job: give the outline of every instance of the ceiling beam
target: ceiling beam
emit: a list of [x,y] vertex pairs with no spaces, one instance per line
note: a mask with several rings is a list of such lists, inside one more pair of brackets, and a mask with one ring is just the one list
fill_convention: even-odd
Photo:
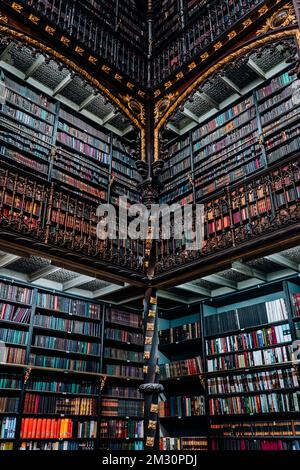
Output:
[[80,276],[63,283],[62,291],[66,291],[75,287],[77,287],[88,282],[95,280],[96,279],[89,276],[84,275],[80,275]]
[[212,98],[203,91],[201,90],[198,91],[198,92],[203,99],[208,102],[211,106],[217,110],[221,109],[220,108],[219,104]]
[[67,85],[72,81],[72,77],[71,74],[68,74],[57,86],[53,91],[53,92],[52,96],[54,97],[60,93],[63,89],[67,87]]
[[158,290],[157,294],[159,299],[160,298],[161,298],[174,301],[179,303],[187,305],[191,302],[188,301],[188,299],[184,299],[184,298],[176,294],[170,292],[159,290]]
[[39,55],[37,58],[27,70],[26,69],[25,76],[25,81],[34,74],[35,71],[45,62],[45,58],[43,55]]
[[113,111],[112,110],[109,114],[104,117],[102,121],[103,123],[104,124],[105,124],[114,118],[117,114]]
[[79,111],[81,111],[85,108],[100,96],[99,94],[92,94],[89,96],[84,100],[82,102],[79,106]]
[[0,258],[0,268],[3,268],[9,265],[18,259],[20,259],[20,257],[16,255],[10,254],[6,254]]
[[238,86],[227,77],[223,75],[219,75],[220,79],[225,83],[236,93],[240,96],[242,96],[242,92]]
[[196,285],[191,282],[192,283],[186,283],[175,287],[177,288],[185,290],[191,292],[195,294],[199,294],[206,297],[206,296],[209,297],[211,296],[211,292],[210,290],[203,287],[199,286]]
[[196,115],[191,111],[188,108],[184,107],[183,108],[181,112],[187,117],[191,119],[197,123],[199,123],[199,117]]
[[113,284],[102,288],[101,288],[93,292],[92,296],[94,300],[95,299],[100,298],[106,295],[122,290],[127,286],[122,285],[122,286]]
[[15,45],[15,43],[11,42],[3,51],[0,55],[0,61],[6,59],[9,53],[13,48]]
[[253,278],[264,281],[265,283],[267,280],[267,275],[261,271],[253,268],[241,262],[236,261],[234,262],[233,262],[231,267],[233,270],[251,278]]
[[237,282],[233,281],[234,280],[227,279],[221,275],[215,274],[213,274],[202,278],[203,279],[213,283],[224,287],[228,287],[231,289],[237,290],[238,287]]
[[266,75],[260,67],[255,63],[253,59],[249,58],[247,65],[261,78],[264,80],[266,79]]
[[295,262],[287,258],[282,255],[278,254],[272,254],[274,255],[265,256],[264,258],[286,268],[288,268],[296,272],[299,272],[299,265]]
[[30,282],[34,282],[42,278],[44,278],[53,273],[61,269],[60,267],[49,265],[38,270],[29,275],[28,276],[28,281]]

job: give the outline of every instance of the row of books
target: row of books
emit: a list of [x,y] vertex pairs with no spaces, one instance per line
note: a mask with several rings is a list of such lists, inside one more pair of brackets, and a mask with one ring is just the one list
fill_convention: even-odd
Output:
[[238,330],[242,328],[249,328],[276,322],[284,320],[288,318],[286,306],[283,298],[280,298],[273,301],[263,302],[265,303],[260,302],[252,305],[225,312],[221,314],[215,314],[205,317],[205,326],[206,336],[225,333],[229,331]]
[[0,396],[0,412],[3,413],[5,412],[10,413],[14,413],[18,412],[19,400],[19,398],[17,397],[12,397]]
[[15,285],[11,283],[7,283],[1,282],[0,285],[0,298],[4,300],[9,300],[15,302],[27,304],[31,304],[32,300],[32,289]]
[[17,421],[16,417],[5,417],[1,418],[0,416],[0,438],[3,439],[14,439],[15,435]]
[[38,292],[37,297],[37,306],[45,309],[49,309],[62,312],[81,316],[88,317],[101,320],[102,306],[98,304],[93,304],[82,300],[46,293]]
[[105,438],[103,437],[110,438],[120,438],[124,439],[129,438],[143,438],[144,432],[143,420],[132,420],[101,420],[100,425],[100,437]]
[[291,74],[288,72],[284,72],[284,73],[275,78],[273,78],[267,86],[264,86],[259,89],[257,93],[259,101],[260,100],[262,100],[269,96],[277,91],[278,92],[280,91],[282,87],[285,87],[289,85],[295,80],[295,76]]
[[[226,132],[231,130],[234,128],[234,124],[230,124],[234,119],[237,125],[242,124],[248,120],[248,108],[252,109],[254,105],[253,97],[252,96],[247,99],[233,106],[224,112],[220,114],[213,119],[211,119],[208,123],[203,125],[194,131],[192,137],[193,141],[200,139],[207,134],[211,133],[222,126],[223,131],[224,133],[224,124],[229,124],[229,128],[225,128]],[[239,115],[240,118],[237,122],[236,120]]]
[[298,393],[271,393],[273,394],[268,394],[248,396],[235,396],[211,399],[209,401],[209,407],[210,415],[220,415],[243,414],[279,413],[294,412],[300,412],[300,398]]
[[257,131],[257,123],[255,118],[243,127],[231,133],[224,137],[224,133],[222,139],[215,142],[209,140],[209,142],[203,149],[203,145],[201,145],[201,150],[198,150],[194,157],[195,164],[199,162],[201,164],[203,159],[208,159],[212,163],[215,159],[219,159],[223,156],[227,156],[228,146],[233,153],[236,149],[245,144],[245,138],[250,136],[254,136]]
[[62,108],[60,110],[60,119],[64,120],[70,125],[77,127],[80,132],[84,132],[84,134],[90,134],[91,136],[96,138],[108,144],[110,140],[109,135],[103,132],[98,128],[96,128],[79,117],[73,113],[71,113]]
[[109,375],[124,377],[133,378],[143,378],[143,370],[141,367],[131,366],[107,364],[104,364],[104,372]]
[[194,450],[204,451],[208,450],[208,441],[207,437],[201,437],[198,436],[194,437],[160,437],[160,450],[187,450],[185,451]]
[[30,322],[31,313],[31,309],[29,308],[16,307],[15,305],[11,304],[4,303],[0,303],[0,320],[8,320],[13,322],[29,324]]
[[14,442],[1,442],[0,445],[0,451],[13,451],[14,447]]
[[[110,163],[109,162],[109,152],[110,150],[109,145],[98,138],[94,134],[93,136],[77,128],[72,127],[66,122],[59,121],[58,125],[58,129],[61,130],[62,135],[69,134],[70,138],[72,136],[76,142],[80,141],[82,144],[86,144],[96,149],[100,150],[104,158],[101,161],[106,164]],[[73,145],[71,146],[76,148]],[[86,153],[84,150],[83,153]],[[89,155],[89,152],[86,154]]]
[[268,161],[271,163],[289,155],[293,152],[297,151],[299,149],[300,143],[300,136],[298,136],[298,132],[295,127],[294,129],[290,131],[286,131],[286,134],[280,134],[280,140],[283,144],[285,140],[290,139],[292,140],[289,143],[276,148],[277,149],[271,152],[268,152]]
[[16,81],[15,79],[11,79],[9,76],[5,75],[5,84],[7,88],[12,90],[16,93],[25,98],[29,101],[35,102],[38,106],[46,108],[50,113],[55,113],[55,103],[51,100],[45,95],[37,92],[37,91],[32,89],[27,86],[24,81],[20,82]]
[[11,389],[15,390],[21,388],[22,388],[22,380],[20,376],[11,374],[1,374],[0,379],[0,389]]
[[[100,365],[99,361],[92,361],[62,357],[48,356],[40,354],[35,354],[31,353],[29,361],[31,365],[42,367],[64,369],[74,371],[87,372],[91,372],[95,373],[100,371]],[[25,353],[24,358],[25,360]]]
[[41,120],[45,121],[52,125],[54,124],[55,116],[52,112],[50,112],[43,107],[41,107],[34,102],[25,98],[9,89],[7,89],[6,99],[6,103],[11,106],[11,105],[15,105],[17,108],[27,112],[28,113],[33,115]]
[[32,116],[22,111],[7,105],[2,105],[2,112],[8,117],[10,117],[26,126],[28,126],[41,134],[48,136],[49,137],[45,140],[50,143],[51,141],[51,137],[53,133],[53,126],[45,122],[35,118]]
[[166,379],[168,378],[184,376],[201,374],[203,369],[202,368],[202,361],[200,355],[199,357],[178,361],[173,362],[160,365],[160,375],[161,379]]
[[90,450],[95,450],[95,441],[89,441],[89,440],[81,442],[69,440],[61,440],[59,441],[51,441],[47,442],[43,441],[26,441],[21,443],[20,450],[23,451],[35,451],[39,450],[48,451],[67,451]]
[[36,379],[30,379],[27,383],[27,389],[34,391],[48,392],[68,394],[77,394],[98,395],[99,391],[98,387],[93,382],[83,381],[79,381],[61,380],[46,378],[39,379],[35,378]]
[[[4,217],[11,216],[11,209],[13,208],[18,210],[18,212],[14,211],[12,217],[16,220],[20,219],[20,211],[22,211],[25,216],[23,216],[24,225],[28,220],[28,224],[36,222],[37,221],[32,219],[40,217],[42,209],[42,205],[40,201],[34,202],[28,198],[31,196],[28,193],[27,198],[29,199],[24,199],[23,197],[16,195],[13,198],[13,194],[5,193],[3,200],[4,205],[8,205],[9,207],[6,213],[4,209],[3,214]],[[26,214],[27,212],[28,216]]]
[[48,174],[48,165],[46,164],[41,163],[36,160],[32,160],[29,158],[16,151],[10,149],[5,146],[1,145],[3,146],[0,146],[0,154],[3,156],[15,161],[17,164],[21,164],[38,172],[44,174]]
[[243,136],[248,135],[249,131],[252,131],[256,129],[255,110],[254,105],[234,119],[228,122],[211,133],[210,133],[205,136],[202,135],[198,141],[194,144],[193,148],[195,152],[207,146],[210,146],[212,142],[215,142],[215,145],[217,145],[216,149],[222,149],[216,141],[224,142],[224,147],[242,138]]
[[144,412],[144,405],[142,401],[133,401],[121,399],[102,398],[101,405],[101,416],[107,416],[134,417],[132,416],[142,417]]
[[201,337],[200,321],[196,322],[179,326],[164,330],[159,330],[159,340],[160,344],[167,344],[196,339]]
[[190,397],[184,396],[171,396],[165,401],[159,401],[159,417],[185,417],[198,416],[205,415],[205,396],[194,396]]
[[35,335],[34,340],[34,346],[45,348],[77,353],[89,355],[96,355],[96,356],[100,354],[100,343],[95,343],[83,341],[67,339],[50,336]]
[[123,361],[141,363],[143,362],[143,354],[142,352],[138,352],[120,349],[115,348],[105,347],[104,350],[104,358],[109,359],[114,359]]
[[79,177],[79,178],[87,180],[92,183],[107,186],[108,180],[108,172],[105,172],[105,169],[100,167],[97,163],[95,164],[81,156],[69,153],[61,148],[57,148],[54,159],[54,164],[55,168],[61,168],[64,172],[68,172]]
[[269,119],[265,119],[265,114],[270,114],[270,119],[272,118],[272,115],[270,110],[274,107],[275,108],[277,108],[278,104],[282,103],[283,102],[284,103],[290,100],[291,96],[291,87],[287,86],[279,91],[277,94],[272,96],[268,99],[264,99],[264,101],[260,103],[258,108],[260,113],[262,117],[262,121],[268,121]]
[[1,349],[0,354],[0,362],[7,363],[19,364],[23,364],[25,363],[26,353],[26,349],[24,348],[9,347],[5,346],[7,347]]
[[88,143],[84,143],[68,134],[61,132],[57,132],[57,143],[64,144],[78,152],[79,152],[96,160],[107,165],[109,162],[109,155],[101,151],[94,147],[91,147]]
[[144,344],[143,343],[143,337],[142,333],[140,333],[124,330],[113,328],[107,328],[109,327],[105,328],[105,339],[108,339],[116,341],[130,343],[140,345]]
[[85,192],[90,195],[103,200],[107,201],[107,190],[103,189],[96,188],[90,185],[85,182],[81,181],[76,177],[71,176],[61,171],[54,169],[52,172],[52,177],[72,187],[77,190]]
[[300,441],[294,440],[274,439],[270,440],[266,439],[264,440],[230,439],[222,440],[212,439],[211,444],[211,448],[214,452],[215,450],[224,451],[295,451],[300,451]]
[[12,329],[8,329],[2,328],[0,330],[0,341],[16,344],[22,345],[26,345],[28,340],[28,331],[24,331]]
[[36,314],[34,318],[34,324],[37,326],[41,326],[47,328],[63,331],[69,333],[80,334],[100,338],[101,334],[101,324],[96,322],[78,321],[39,314]]
[[141,399],[142,397],[141,393],[139,392],[138,388],[134,387],[127,387],[116,385],[107,385],[105,388],[105,395],[126,398],[136,398]]
[[216,358],[207,360],[207,368],[208,372],[224,370],[230,370],[238,368],[245,368],[268,365],[287,362],[292,360],[292,354],[290,346],[283,346],[270,349],[266,349],[262,350],[245,352],[240,354],[228,355],[220,356]]
[[106,321],[115,323],[120,325],[132,327],[137,328],[141,328],[142,326],[142,319],[141,315],[136,314],[123,311],[116,309],[109,309],[106,313]]
[[300,421],[288,420],[284,421],[281,420],[277,421],[254,421],[256,422],[212,423],[210,427],[213,436],[218,437],[263,437],[296,436],[300,436]]
[[212,339],[206,341],[206,351],[207,355],[213,355],[222,354],[228,352],[234,352],[242,350],[262,348],[268,346],[291,342],[292,338],[289,324],[285,324],[283,325],[271,326],[271,327],[253,331],[248,333],[240,333],[235,335]]
[[97,438],[97,421],[90,420],[88,421],[81,421],[77,419],[62,418],[58,419],[48,418],[23,418],[21,422],[21,430],[20,435],[21,439],[53,439],[57,438],[61,439],[78,438]]
[[225,394],[246,393],[258,391],[273,390],[295,388],[299,387],[299,381],[297,373],[294,369],[279,369],[270,371],[255,372],[244,374],[221,377],[209,378],[207,382],[208,392],[210,394]]
[[71,398],[62,398],[55,396],[41,395],[29,393],[26,393],[24,401],[23,413],[36,414],[53,414],[76,415],[89,415],[93,416],[97,415],[97,400],[93,398],[85,398],[81,397]]

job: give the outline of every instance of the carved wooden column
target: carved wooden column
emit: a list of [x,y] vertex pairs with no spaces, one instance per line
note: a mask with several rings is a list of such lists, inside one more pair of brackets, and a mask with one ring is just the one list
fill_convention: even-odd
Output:
[[163,390],[163,386],[159,383],[158,350],[158,329],[157,290],[154,288],[148,288],[145,294],[144,305],[144,377],[145,383],[139,387],[140,392],[144,395],[145,402],[144,419],[144,441],[146,450],[153,450],[159,448],[159,422],[158,405],[159,395]]

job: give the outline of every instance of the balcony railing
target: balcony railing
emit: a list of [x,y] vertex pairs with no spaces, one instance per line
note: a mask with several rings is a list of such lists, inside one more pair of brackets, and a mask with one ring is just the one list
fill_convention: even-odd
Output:
[[25,4],[44,17],[55,26],[59,26],[62,30],[88,48],[99,57],[132,79],[141,84],[145,84],[146,76],[146,57],[143,51],[146,50],[146,27],[142,20],[136,25],[133,21],[129,11],[128,16],[128,20],[132,24],[127,24],[122,18],[126,18],[118,6],[118,2],[116,0],[108,2],[103,0],[87,0],[83,3],[78,0],[20,0],[20,2]]
[[0,226],[13,234],[21,234],[30,240],[37,240],[45,245],[59,247],[69,252],[91,257],[96,260],[112,265],[126,268],[131,271],[140,273],[144,272],[144,242],[133,240],[100,240],[97,236],[97,224],[99,220],[97,213],[97,204],[85,202],[79,197],[74,196],[53,183],[41,183],[30,177],[25,177],[12,170],[0,168]]
[[[18,174],[16,170],[0,168],[0,227],[9,233],[16,234],[51,247],[56,247],[81,256],[87,256],[110,265],[127,269],[134,273],[146,275],[147,260],[148,242],[132,240],[112,240],[102,241],[97,238],[97,204],[88,203],[64,190],[52,183],[42,183]],[[168,272],[175,268],[187,266],[202,259],[206,259],[208,264],[210,255],[218,253],[223,257],[226,250],[247,246],[247,242],[275,236],[277,231],[300,223],[300,156],[288,162],[267,171],[243,184],[236,185],[231,188],[227,187],[222,193],[206,202],[204,206],[204,227],[205,235],[202,250],[196,251],[188,251],[183,240],[174,239],[157,241],[156,266],[156,275]]]
[[274,169],[265,171],[262,175],[251,179],[247,183],[235,185],[231,188],[227,187],[219,194],[204,204],[204,239],[201,251],[187,251],[184,240],[163,240],[157,243],[156,275],[175,268],[187,266],[191,263],[202,259],[206,259],[210,256],[219,252],[224,258],[226,250],[234,248],[239,248],[251,241],[259,240],[269,234],[274,236],[280,229],[300,223],[300,158],[299,156],[288,163],[282,164]]

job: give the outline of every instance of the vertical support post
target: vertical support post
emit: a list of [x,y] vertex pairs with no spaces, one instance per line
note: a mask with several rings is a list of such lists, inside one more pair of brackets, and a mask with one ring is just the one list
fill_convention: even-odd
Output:
[[158,350],[158,333],[157,288],[150,288],[146,290],[144,301],[144,384],[139,387],[140,392],[144,395],[145,404],[144,413],[144,444],[146,450],[153,450],[159,448],[159,424],[158,403],[159,395],[163,390],[163,386],[159,383]]

